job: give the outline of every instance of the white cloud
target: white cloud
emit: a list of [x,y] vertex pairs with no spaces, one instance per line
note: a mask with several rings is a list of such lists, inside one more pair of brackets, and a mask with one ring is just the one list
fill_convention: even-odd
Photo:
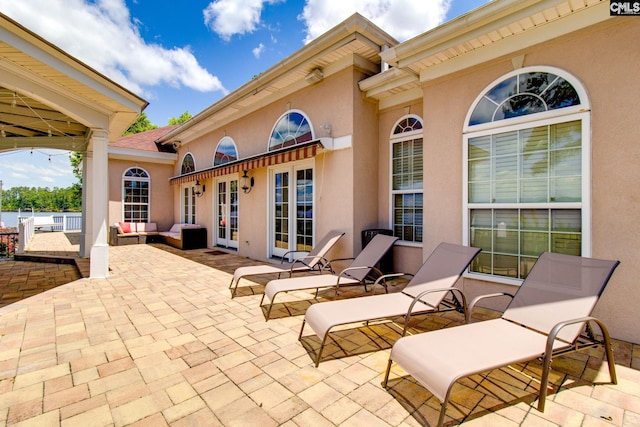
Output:
[[0,0],[0,9],[4,13],[57,46],[139,95],[145,96],[145,87],[166,84],[178,87],[183,86],[199,91],[205,92],[219,90],[226,94],[225,89],[217,77],[212,75],[205,69],[201,67],[188,47],[168,49],[158,44],[147,43],[138,32],[137,21],[133,21],[123,0],[98,0],[91,2],[84,0],[32,0],[26,1]]
[[307,0],[300,17],[304,22],[307,30],[306,43],[312,40],[341,22],[356,12],[370,20],[399,41],[403,41],[422,33],[442,23],[451,4],[451,0]]
[[254,56],[258,59],[259,59],[261,55],[265,48],[265,45],[262,43],[260,43],[257,47],[252,50]]
[[251,33],[255,31],[261,23],[261,14],[265,4],[275,4],[285,0],[214,0],[203,10],[205,24],[225,41],[229,41],[233,35]]

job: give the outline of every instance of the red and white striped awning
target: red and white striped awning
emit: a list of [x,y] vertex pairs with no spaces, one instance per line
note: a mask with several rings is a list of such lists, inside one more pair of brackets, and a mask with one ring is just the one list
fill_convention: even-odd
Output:
[[324,148],[322,143],[318,140],[308,142],[288,147],[275,151],[269,152],[243,159],[238,160],[202,170],[170,178],[170,184],[179,184],[221,176],[259,168],[272,166],[285,163],[311,158],[317,154],[318,150]]

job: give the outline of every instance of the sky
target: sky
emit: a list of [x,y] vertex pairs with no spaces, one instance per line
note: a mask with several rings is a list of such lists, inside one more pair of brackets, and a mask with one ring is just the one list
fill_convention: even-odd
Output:
[[[145,112],[152,124],[163,126],[186,111],[195,115],[301,48],[307,43],[357,12],[370,20],[399,41],[404,41],[485,4],[489,0],[189,0],[180,2],[168,0],[0,0],[0,11],[47,40],[149,102]],[[76,182],[69,161],[69,152],[35,149],[0,153],[0,177],[5,189],[17,186],[64,188]]]

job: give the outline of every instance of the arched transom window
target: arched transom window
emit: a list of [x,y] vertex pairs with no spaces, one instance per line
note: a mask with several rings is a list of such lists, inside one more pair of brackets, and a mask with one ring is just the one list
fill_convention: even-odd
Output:
[[220,141],[217,146],[214,155],[213,166],[218,166],[238,159],[238,157],[236,145],[232,138],[228,137],[223,137]]
[[391,223],[394,235],[404,242],[423,243],[423,131],[422,122],[418,116],[408,116],[399,120],[394,127],[390,138],[391,152]]
[[276,123],[271,133],[269,144],[269,151],[275,150],[302,143],[313,140],[313,129],[310,122],[302,112],[294,111],[289,111],[282,116]]
[[123,218],[124,222],[149,222],[150,183],[149,174],[143,169],[136,167],[132,167],[125,171],[123,175]]
[[471,272],[505,277],[517,280],[524,279],[539,256],[543,251],[589,256],[590,205],[589,200],[590,115],[585,91],[576,79],[561,70],[546,68],[520,70],[505,76],[491,85],[476,101],[469,113],[464,142],[466,185],[464,194],[466,243],[483,249],[471,266]]
[[183,175],[188,173],[195,172],[195,162],[193,157],[191,153],[187,153],[184,157],[181,166],[181,174],[184,174]]
[[469,126],[496,121],[568,107],[580,104],[580,99],[577,91],[567,80],[553,73],[538,71],[530,71],[517,74],[503,80],[489,89],[477,103],[469,120]]

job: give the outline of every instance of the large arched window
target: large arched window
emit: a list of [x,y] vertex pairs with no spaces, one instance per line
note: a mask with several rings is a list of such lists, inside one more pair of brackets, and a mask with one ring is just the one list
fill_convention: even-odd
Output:
[[149,222],[150,183],[150,179],[149,175],[144,169],[137,167],[132,167],[125,171],[123,175],[123,190],[122,194],[123,200],[123,218],[124,222]]
[[471,272],[505,277],[518,280],[524,279],[540,254],[545,251],[589,256],[590,205],[589,201],[590,113],[585,91],[576,79],[559,70],[546,67],[524,69],[508,74],[492,84],[476,100],[467,117],[464,139],[466,185],[464,194],[466,243],[483,249],[472,265]]
[[214,154],[213,166],[221,165],[238,159],[238,157],[236,145],[232,138],[226,136],[219,141]]
[[400,119],[394,127],[390,137],[391,155],[391,218],[393,233],[402,241],[409,242],[422,243],[423,239],[423,128],[421,118],[411,115]]
[[183,175],[188,173],[195,172],[195,161],[191,153],[187,153],[184,157],[181,166],[181,174]]
[[313,140],[313,129],[311,123],[303,113],[298,111],[289,111],[279,118],[272,131],[270,137],[268,150],[271,151]]

